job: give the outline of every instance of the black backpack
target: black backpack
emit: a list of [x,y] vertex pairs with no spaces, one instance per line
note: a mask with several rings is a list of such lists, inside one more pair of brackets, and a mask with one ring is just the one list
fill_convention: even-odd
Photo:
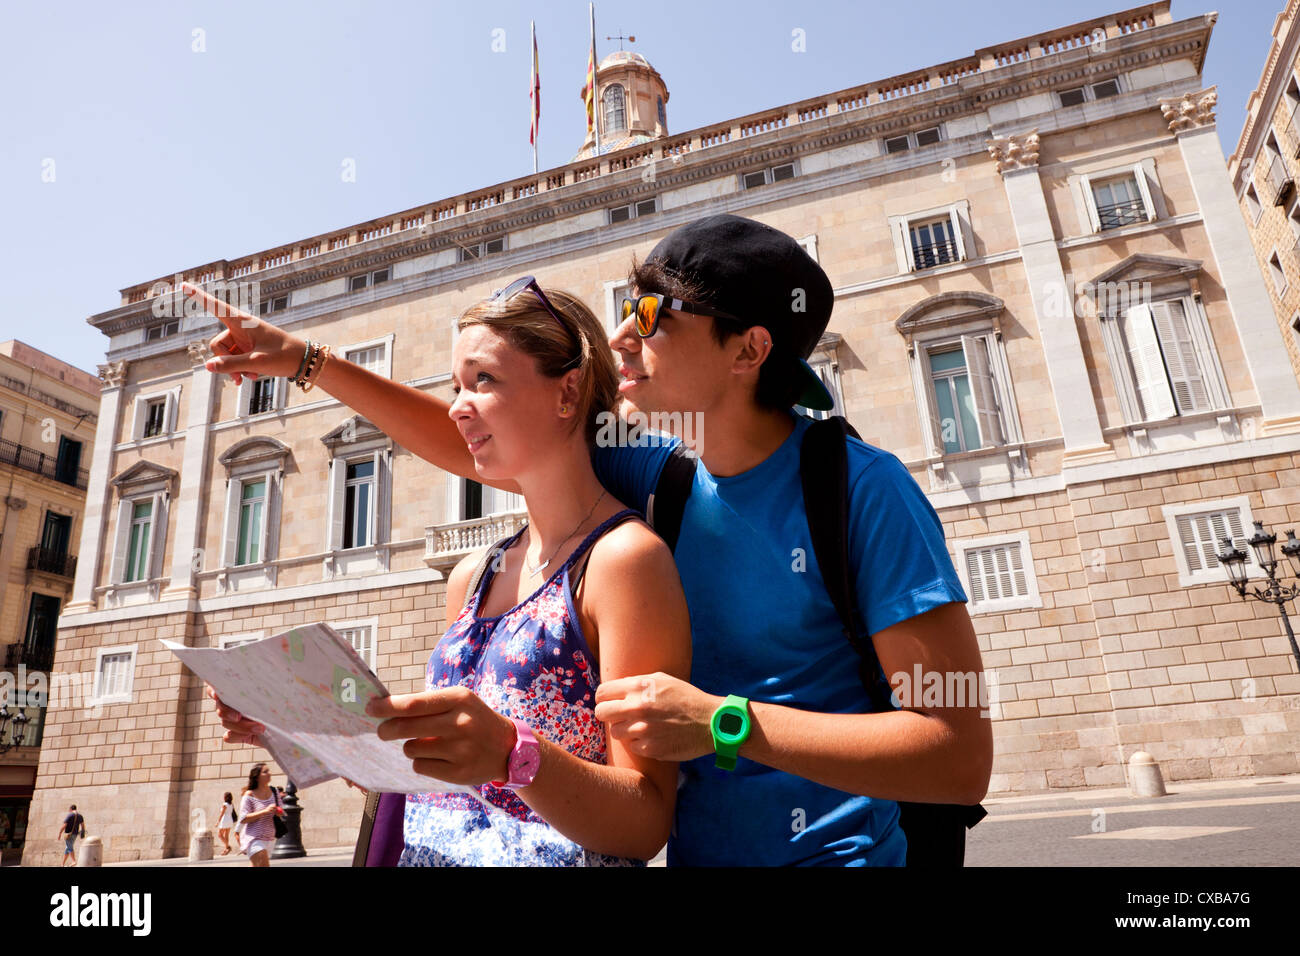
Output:
[[[803,496],[814,551],[827,591],[840,618],[845,637],[859,657],[859,674],[875,713],[894,709],[889,685],[861,622],[848,554],[848,475],[846,446],[847,436],[860,437],[843,416],[834,416],[812,424],[805,433],[800,450],[800,467]],[[988,812],[980,805],[927,804],[900,801],[900,827],[908,838],[907,867],[961,867],[964,861],[965,830],[975,826]],[[691,493],[697,462],[679,443],[664,466],[647,510],[647,519],[671,549],[675,549],[687,498]]]

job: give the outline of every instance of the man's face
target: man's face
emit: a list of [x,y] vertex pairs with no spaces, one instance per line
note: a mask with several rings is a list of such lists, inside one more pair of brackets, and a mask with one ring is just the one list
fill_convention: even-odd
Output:
[[642,413],[700,412],[712,407],[732,383],[730,348],[718,344],[714,337],[711,317],[661,308],[656,333],[644,339],[637,334],[634,315],[623,321],[609,338],[610,347],[619,355],[620,396]]

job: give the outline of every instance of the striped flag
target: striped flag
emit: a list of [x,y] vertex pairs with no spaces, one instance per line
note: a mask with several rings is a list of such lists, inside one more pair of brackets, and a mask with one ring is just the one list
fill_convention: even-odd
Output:
[[535,27],[535,22],[530,21],[532,32],[532,72],[530,89],[531,111],[530,143],[536,148],[540,114],[540,92],[539,59]]

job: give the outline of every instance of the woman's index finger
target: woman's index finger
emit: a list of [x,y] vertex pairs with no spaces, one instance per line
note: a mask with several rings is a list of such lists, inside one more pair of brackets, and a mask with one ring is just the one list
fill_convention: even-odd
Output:
[[253,342],[247,330],[255,326],[258,321],[256,317],[214,296],[202,289],[188,282],[182,282],[181,289],[185,295],[198,301],[207,312],[220,320],[231,333],[236,342],[243,348],[250,348]]

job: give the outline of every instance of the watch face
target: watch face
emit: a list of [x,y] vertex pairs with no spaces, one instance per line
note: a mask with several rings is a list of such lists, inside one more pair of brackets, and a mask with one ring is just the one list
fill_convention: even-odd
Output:
[[540,761],[540,754],[538,749],[529,747],[512,755],[511,764],[511,774],[512,782],[519,781],[531,782],[539,767]]
[[719,728],[721,732],[729,736],[733,736],[739,733],[743,726],[743,722],[740,716],[734,713],[725,713],[720,716],[719,724]]

